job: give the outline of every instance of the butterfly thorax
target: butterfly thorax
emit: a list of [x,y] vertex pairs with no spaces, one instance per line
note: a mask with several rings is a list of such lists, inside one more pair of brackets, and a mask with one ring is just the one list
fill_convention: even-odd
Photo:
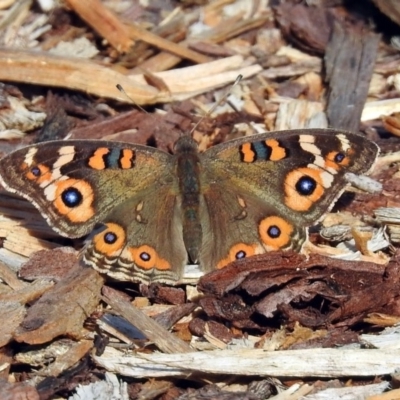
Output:
[[184,244],[192,262],[197,262],[199,251],[202,241],[202,231],[199,212],[200,204],[200,162],[197,143],[189,136],[183,136],[176,142],[175,147],[176,170],[179,183],[179,189],[181,201],[182,215],[182,227]]

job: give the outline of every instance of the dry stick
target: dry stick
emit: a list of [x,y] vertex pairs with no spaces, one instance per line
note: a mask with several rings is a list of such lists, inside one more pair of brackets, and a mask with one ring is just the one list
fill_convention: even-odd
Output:
[[218,350],[193,352],[189,354],[163,354],[159,353],[126,355],[115,349],[108,347],[102,356],[94,358],[97,364],[111,372],[115,372],[124,376],[132,376],[136,378],[154,377],[153,378],[186,376],[190,373],[201,374],[248,376],[265,376],[281,378],[318,378],[363,377],[393,374],[399,366],[400,350],[395,348],[373,349],[320,348],[308,349],[268,351],[259,349]]
[[129,95],[139,104],[150,104],[161,100],[158,96],[158,90],[147,85],[137,83],[127,77],[127,76],[107,67],[83,59],[58,57],[47,53],[22,51],[16,50],[0,49],[0,81],[7,81],[22,82],[47,86],[58,87],[66,87],[72,90],[79,90],[101,97],[112,98],[126,103],[126,97],[121,94],[110,82],[117,82],[121,84]]
[[102,37],[108,41],[114,48],[121,52],[127,52],[132,46],[134,42],[130,36],[127,28],[118,18],[113,12],[103,5],[103,3],[98,0],[67,0],[68,5]]
[[68,4],[73,8],[75,12],[114,47],[119,51],[126,52],[130,49],[134,42],[133,39],[138,39],[181,57],[194,61],[196,63],[203,63],[211,61],[211,58],[203,55],[172,42],[133,24],[128,26],[123,24],[114,13],[113,13],[98,0],[87,0],[83,2],[80,0],[67,0]]
[[14,272],[6,265],[2,262],[0,260],[0,279],[7,283],[13,290],[19,290],[24,288],[27,284],[24,282],[18,279]]
[[212,58],[203,55],[197,52],[163,38],[151,32],[141,28],[135,25],[129,25],[128,29],[130,33],[135,39],[139,39],[149,44],[151,44],[163,50],[171,53],[186,59],[192,60],[196,63],[203,63],[208,62],[212,60]]
[[104,287],[103,290],[103,299],[118,313],[142,332],[148,339],[155,343],[160,350],[166,353],[185,353],[194,352],[194,350],[186,343],[171,333],[131,304],[127,301],[120,298],[120,296],[114,296],[112,288]]
[[[112,69],[87,60],[75,58],[67,58],[51,55],[47,53],[0,49],[0,81],[6,81],[21,82],[46,86],[65,87],[71,90],[78,90],[101,97],[114,99],[125,103],[128,99],[113,86],[118,82],[137,105],[154,104],[158,102],[167,102],[173,99],[186,98],[196,93],[197,94],[228,83],[235,79],[238,74],[248,77],[261,71],[261,67],[257,65],[240,68],[243,63],[242,56],[235,56],[202,64],[179,70],[165,72],[159,77],[168,83],[171,93],[161,92],[156,88],[146,84],[144,80],[140,83]],[[200,80],[199,75],[208,77]],[[196,72],[196,76],[192,75]]]
[[[266,16],[264,17],[247,20],[241,20],[230,24],[225,21],[221,26],[214,29],[203,36],[198,38],[189,38],[180,44],[187,44],[191,41],[197,40],[198,41],[205,40],[214,43],[219,43],[243,33],[261,26],[271,17]],[[162,52],[142,62],[138,68],[133,70],[132,73],[140,73],[144,70],[155,72],[168,70],[178,64],[182,58],[168,52]]]

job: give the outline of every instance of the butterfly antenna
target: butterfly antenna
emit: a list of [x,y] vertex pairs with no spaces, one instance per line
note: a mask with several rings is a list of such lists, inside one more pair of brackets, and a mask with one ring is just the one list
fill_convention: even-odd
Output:
[[205,118],[208,116],[218,107],[227,99],[232,92],[233,88],[243,79],[243,75],[238,75],[236,79],[232,85],[226,93],[222,96],[220,100],[219,100],[208,110],[206,114],[201,117],[200,119],[194,126],[191,130],[189,134],[191,135]]
[[124,89],[120,84],[117,84],[116,87],[119,91],[125,95],[137,108],[144,112],[144,113],[149,114],[145,109],[136,102],[135,101],[135,100],[128,95]]

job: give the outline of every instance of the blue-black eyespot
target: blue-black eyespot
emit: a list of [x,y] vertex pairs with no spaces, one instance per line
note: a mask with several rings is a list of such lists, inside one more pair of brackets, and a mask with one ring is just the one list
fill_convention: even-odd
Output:
[[335,155],[334,160],[337,163],[341,163],[345,158],[346,157],[344,153],[340,152]]
[[81,192],[77,189],[73,187],[69,187],[62,192],[61,197],[64,204],[68,207],[73,208],[71,207],[76,207],[82,203],[83,197]]
[[239,251],[235,254],[235,258],[237,259],[241,259],[245,258],[247,254],[246,253],[245,251],[241,250]]
[[296,186],[296,191],[301,195],[308,196],[312,194],[315,190],[317,185],[316,181],[312,178],[308,176],[303,176],[297,181]]
[[274,225],[270,225],[272,226],[268,227],[267,232],[268,236],[272,238],[277,238],[281,235],[281,231],[278,226]]
[[146,262],[150,260],[151,258],[150,254],[146,252],[142,252],[142,254],[141,252],[139,256],[143,261],[147,261]]
[[108,244],[112,244],[116,242],[118,238],[116,234],[113,232],[106,232],[104,236],[104,242]]

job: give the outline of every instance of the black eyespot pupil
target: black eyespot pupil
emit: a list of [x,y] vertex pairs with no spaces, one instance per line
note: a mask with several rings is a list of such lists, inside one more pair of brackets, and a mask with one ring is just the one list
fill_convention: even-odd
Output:
[[345,156],[343,153],[337,153],[334,158],[335,162],[340,163],[344,160]]
[[31,170],[31,172],[34,176],[39,177],[41,174],[41,172],[39,168],[37,167],[32,167]]
[[83,197],[81,193],[78,189],[71,187],[63,191],[61,195],[62,200],[64,204],[68,207],[75,207],[81,204]]
[[151,257],[147,252],[142,252],[140,255],[140,257],[142,260],[147,262],[148,261],[152,258]]
[[242,259],[246,257],[246,252],[244,251],[239,251],[235,254],[235,258],[238,259]]
[[115,243],[117,239],[117,235],[115,233],[111,232],[107,232],[104,236],[104,239],[105,243],[110,244],[111,244]]
[[271,238],[278,238],[281,234],[281,230],[275,225],[273,225],[268,228],[267,233]]
[[296,186],[296,191],[301,195],[308,196],[312,194],[316,188],[316,181],[312,178],[308,176],[303,176],[297,181]]

